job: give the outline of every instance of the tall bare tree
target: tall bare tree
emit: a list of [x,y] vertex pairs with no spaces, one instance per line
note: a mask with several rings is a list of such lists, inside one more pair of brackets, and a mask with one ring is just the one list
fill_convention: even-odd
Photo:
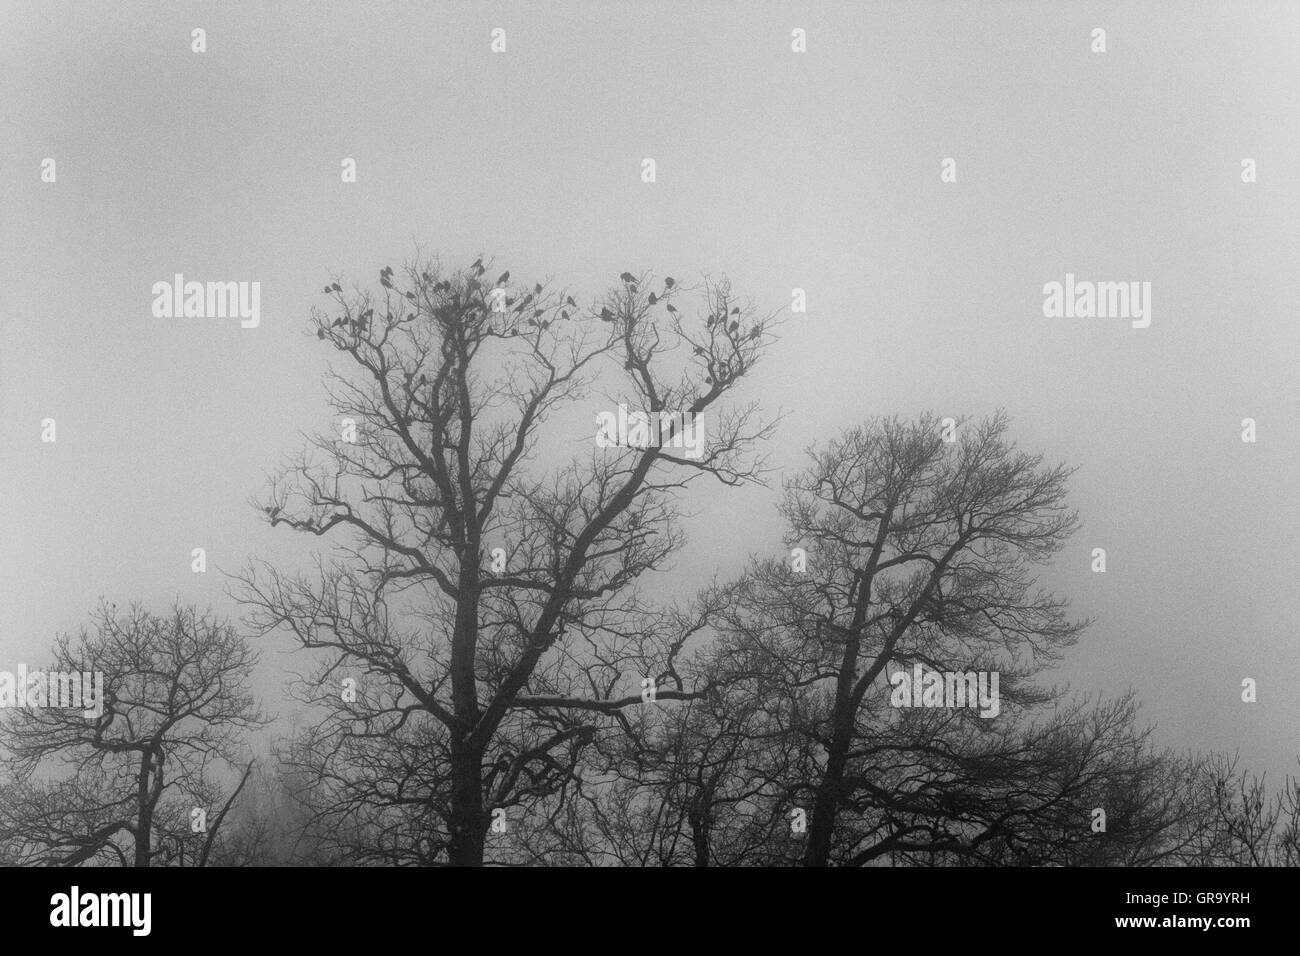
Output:
[[[1029,570],[1059,548],[1077,522],[1065,502],[1066,466],[1044,466],[1042,456],[1018,452],[1005,436],[1008,420],[1000,414],[979,423],[956,422],[948,442],[943,422],[931,414],[910,422],[874,418],[820,450],[810,450],[813,465],[788,484],[782,510],[788,524],[787,547],[804,549],[808,560],[758,562],[738,592],[725,640],[732,673],[775,675],[784,719],[805,742],[804,757],[787,782],[790,805],[808,810],[805,864],[865,863],[891,852],[945,846],[969,850],[997,834],[996,819],[971,836],[934,825],[935,812],[960,820],[962,780],[988,776],[993,756],[1012,746],[1014,714],[1048,698],[1026,679],[1074,641],[1083,624],[1066,620],[1063,602],[1037,589]],[[938,671],[999,671],[1002,718],[983,720],[972,710],[897,710],[889,706],[889,665],[908,672],[916,663]],[[846,811],[854,822],[837,827]]]
[[[734,485],[761,477],[752,446],[771,432],[752,404],[734,407],[724,401],[751,372],[768,340],[772,320],[737,300],[725,282],[691,289],[624,273],[617,288],[585,310],[564,290],[510,284],[508,270],[493,283],[481,261],[452,273],[428,261],[380,271],[378,292],[327,287],[333,306],[314,315],[314,333],[347,362],[347,373],[330,373],[328,392],[337,415],[356,424],[356,442],[319,434],[304,455],[277,474],[264,509],[271,524],[338,541],[341,551],[311,579],[255,564],[243,577],[242,595],[261,628],[286,627],[304,647],[325,652],[320,670],[300,688],[303,698],[328,710],[328,717],[301,740],[296,757],[316,774],[317,807],[347,827],[386,833],[380,857],[388,862],[482,864],[494,811],[505,811],[575,787],[579,753],[593,740],[599,721],[642,702],[637,679],[655,679],[659,700],[689,699],[703,692],[680,679],[674,664],[690,635],[654,613],[636,586],[643,573],[660,567],[683,541],[676,510],[681,489],[703,475]],[[657,420],[664,414],[695,417],[707,438],[697,451],[679,446],[693,437],[687,417],[665,424],[653,440],[596,447],[591,412],[617,413],[620,402]],[[338,690],[344,676],[360,681],[355,700]],[[599,381],[611,388],[599,406],[587,400]],[[574,441],[588,450],[571,459]]]

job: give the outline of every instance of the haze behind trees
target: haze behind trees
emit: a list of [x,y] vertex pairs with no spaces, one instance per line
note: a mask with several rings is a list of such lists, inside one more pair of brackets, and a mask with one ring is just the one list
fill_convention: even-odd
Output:
[[[651,597],[646,581],[685,545],[691,498],[701,480],[732,487],[765,480],[762,453],[776,423],[747,390],[760,359],[770,358],[778,324],[721,283],[626,274],[600,299],[581,305],[567,289],[490,277],[482,260],[457,270],[418,257],[399,274],[385,266],[374,287],[329,283],[310,332],[335,354],[326,387],[337,418],[357,423],[355,443],[325,428],[275,473],[259,508],[269,523],[325,549],[312,576],[254,561],[235,583],[254,635],[288,631],[314,669],[291,688],[304,707],[274,760],[218,789],[203,773],[214,758],[233,766],[243,733],[262,721],[244,687],[253,661],[242,636],[181,606],[166,620],[134,608],[125,624],[101,611],[92,658],[131,648],[111,673],[150,717],[141,728],[116,696],[97,723],[82,726],[50,710],[5,715],[12,782],[3,795],[4,857],[21,862],[503,864],[729,865],[1294,863],[1298,796],[1291,780],[1273,796],[1223,755],[1179,755],[1154,748],[1125,687],[1106,700],[1076,699],[1036,678],[1088,631],[1034,578],[1077,527],[1066,497],[1071,468],[1016,448],[1006,414],[959,421],[955,443],[943,441],[940,417],[871,417],[810,447],[808,468],[785,482],[786,547],[808,550],[808,570],[794,571],[787,555],[759,556],[669,604]],[[990,721],[969,710],[892,710],[881,675],[918,662],[939,670],[999,670],[1003,711]],[[703,415],[707,450],[698,461],[659,447],[596,449],[590,411],[619,405]],[[184,801],[220,809],[209,839],[185,835]]]

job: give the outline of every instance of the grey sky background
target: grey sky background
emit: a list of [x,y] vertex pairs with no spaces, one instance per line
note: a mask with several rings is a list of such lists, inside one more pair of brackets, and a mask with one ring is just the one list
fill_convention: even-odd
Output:
[[[1082,690],[1113,694],[1135,687],[1164,744],[1228,749],[1273,778],[1294,769],[1300,745],[1300,656],[1294,610],[1300,540],[1296,268],[1300,185],[1300,7],[1292,3],[518,3],[78,3],[0,2],[0,315],[0,668],[41,661],[54,633],[79,628],[100,595],[162,607],[177,597],[235,615],[223,575],[257,555],[290,567],[307,563],[305,539],[267,525],[247,503],[305,431],[331,427],[320,382],[330,351],[304,331],[329,277],[368,284],[421,246],[457,266],[484,252],[525,282],[554,276],[586,301],[630,269],[689,279],[724,274],[763,311],[789,307],[791,288],[807,290],[808,314],[792,316],[744,395],[789,414],[770,449],[774,465],[801,468],[804,447],[874,414],[986,414],[1004,405],[1022,446],[1081,466],[1071,487],[1084,527],[1042,579],[1097,621],[1055,675]],[[736,573],[749,553],[780,548],[775,487],[691,494],[690,544],[661,587],[684,598],[703,577]],[[1125,319],[1044,319],[1041,288],[1073,271],[1080,279],[1152,282],[1152,326],[1135,331]],[[187,279],[261,282],[261,327],[243,330],[236,319],[154,319],[150,286],[180,271]],[[277,710],[283,671],[305,669],[281,644],[265,648],[259,690]],[[1107,548],[1109,573],[1089,572],[1091,548]],[[190,572],[191,548],[207,548],[209,573]],[[1259,681],[1259,703],[1240,702],[1241,678]],[[57,419],[58,444],[39,442],[42,418]],[[341,184],[339,162],[355,157],[359,182]],[[1240,442],[1240,421],[1258,420],[1258,444]],[[489,52],[491,28],[506,29],[508,52]],[[1089,52],[1093,27],[1107,30],[1108,53]],[[40,182],[42,158],[57,159],[58,183]],[[957,159],[957,183],[940,183],[940,161]],[[190,52],[192,28],[207,30],[208,53]],[[1258,161],[1258,183],[1241,182],[1242,158]],[[807,30],[808,52],[790,52],[792,28]],[[640,182],[642,158],[656,159],[658,182]]]

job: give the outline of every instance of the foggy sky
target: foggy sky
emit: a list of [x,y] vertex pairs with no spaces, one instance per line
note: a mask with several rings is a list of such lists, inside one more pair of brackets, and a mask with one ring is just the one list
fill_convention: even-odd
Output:
[[[291,567],[308,563],[304,538],[267,525],[248,503],[305,432],[331,426],[320,380],[331,352],[304,332],[326,282],[369,283],[422,247],[455,267],[484,252],[525,283],[553,277],[589,300],[627,270],[688,278],[724,274],[763,311],[789,307],[792,288],[807,290],[809,312],[791,316],[742,396],[789,415],[769,448],[775,465],[801,468],[804,447],[874,414],[986,414],[1005,406],[1021,446],[1081,466],[1070,487],[1084,525],[1042,580],[1097,620],[1052,677],[1107,696],[1135,687],[1162,744],[1238,751],[1253,771],[1292,772],[1300,745],[1300,659],[1292,605],[1300,559],[1296,272],[1300,202],[1300,9],[1293,4],[619,3],[508,4],[336,3],[90,5],[0,2],[0,316],[0,665],[41,662],[55,633],[79,628],[100,596],[163,608],[176,597],[235,616],[225,577],[256,555]],[[657,586],[684,599],[703,576],[735,574],[750,552],[778,553],[777,489],[701,490],[688,496],[690,544]],[[1152,282],[1152,326],[1138,331],[1121,319],[1044,319],[1042,287],[1070,272],[1082,279]],[[173,277],[261,282],[261,326],[242,330],[237,320],[153,318],[151,285]],[[258,690],[276,711],[284,669],[307,669],[279,643],[264,651]],[[1259,703],[1240,702],[1242,677],[1259,681]],[[358,183],[340,183],[340,160],[357,159]],[[1107,549],[1108,573],[1089,572],[1092,548]],[[190,572],[193,547],[208,551],[208,574]],[[1240,442],[1242,418],[1257,419],[1259,442]],[[42,158],[57,159],[58,183],[40,182]],[[39,442],[44,417],[57,419],[57,444]],[[506,29],[507,52],[489,52],[491,28]],[[1107,30],[1107,53],[1090,52],[1092,28]],[[942,158],[957,159],[957,182],[940,182]],[[206,29],[208,52],[190,52],[192,28]],[[640,182],[642,158],[656,159],[658,182]],[[1244,157],[1258,161],[1258,183],[1240,181]],[[790,52],[794,27],[808,31],[807,53]]]

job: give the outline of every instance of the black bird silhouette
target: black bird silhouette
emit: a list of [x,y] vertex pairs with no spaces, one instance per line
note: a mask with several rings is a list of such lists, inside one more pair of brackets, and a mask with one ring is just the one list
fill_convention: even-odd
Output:
[[325,337],[325,333],[323,329],[319,329],[317,333],[318,339],[323,340]]
[[620,279],[625,282],[630,283],[635,281],[634,276],[629,272],[625,272],[620,275]]
[[738,329],[739,323],[735,321],[731,322],[729,327],[729,331],[734,332]]
[[570,296],[566,298],[566,303],[571,307],[577,308],[576,301]]
[[603,321],[613,321],[614,317],[608,308],[602,308],[600,315]]
[[672,289],[675,285],[675,280],[671,277],[666,277],[664,281],[665,287],[667,289]]
[[674,314],[678,311],[670,302],[666,307],[669,312]]
[[332,290],[336,292],[341,292],[341,286],[335,282],[331,287]]
[[543,287],[540,283],[536,283],[534,289],[534,293],[539,295],[542,291]]
[[329,294],[332,290],[332,286],[328,286],[323,289],[323,294]]
[[648,299],[649,304],[654,305],[657,303],[658,299],[656,295],[653,292],[649,294]]

